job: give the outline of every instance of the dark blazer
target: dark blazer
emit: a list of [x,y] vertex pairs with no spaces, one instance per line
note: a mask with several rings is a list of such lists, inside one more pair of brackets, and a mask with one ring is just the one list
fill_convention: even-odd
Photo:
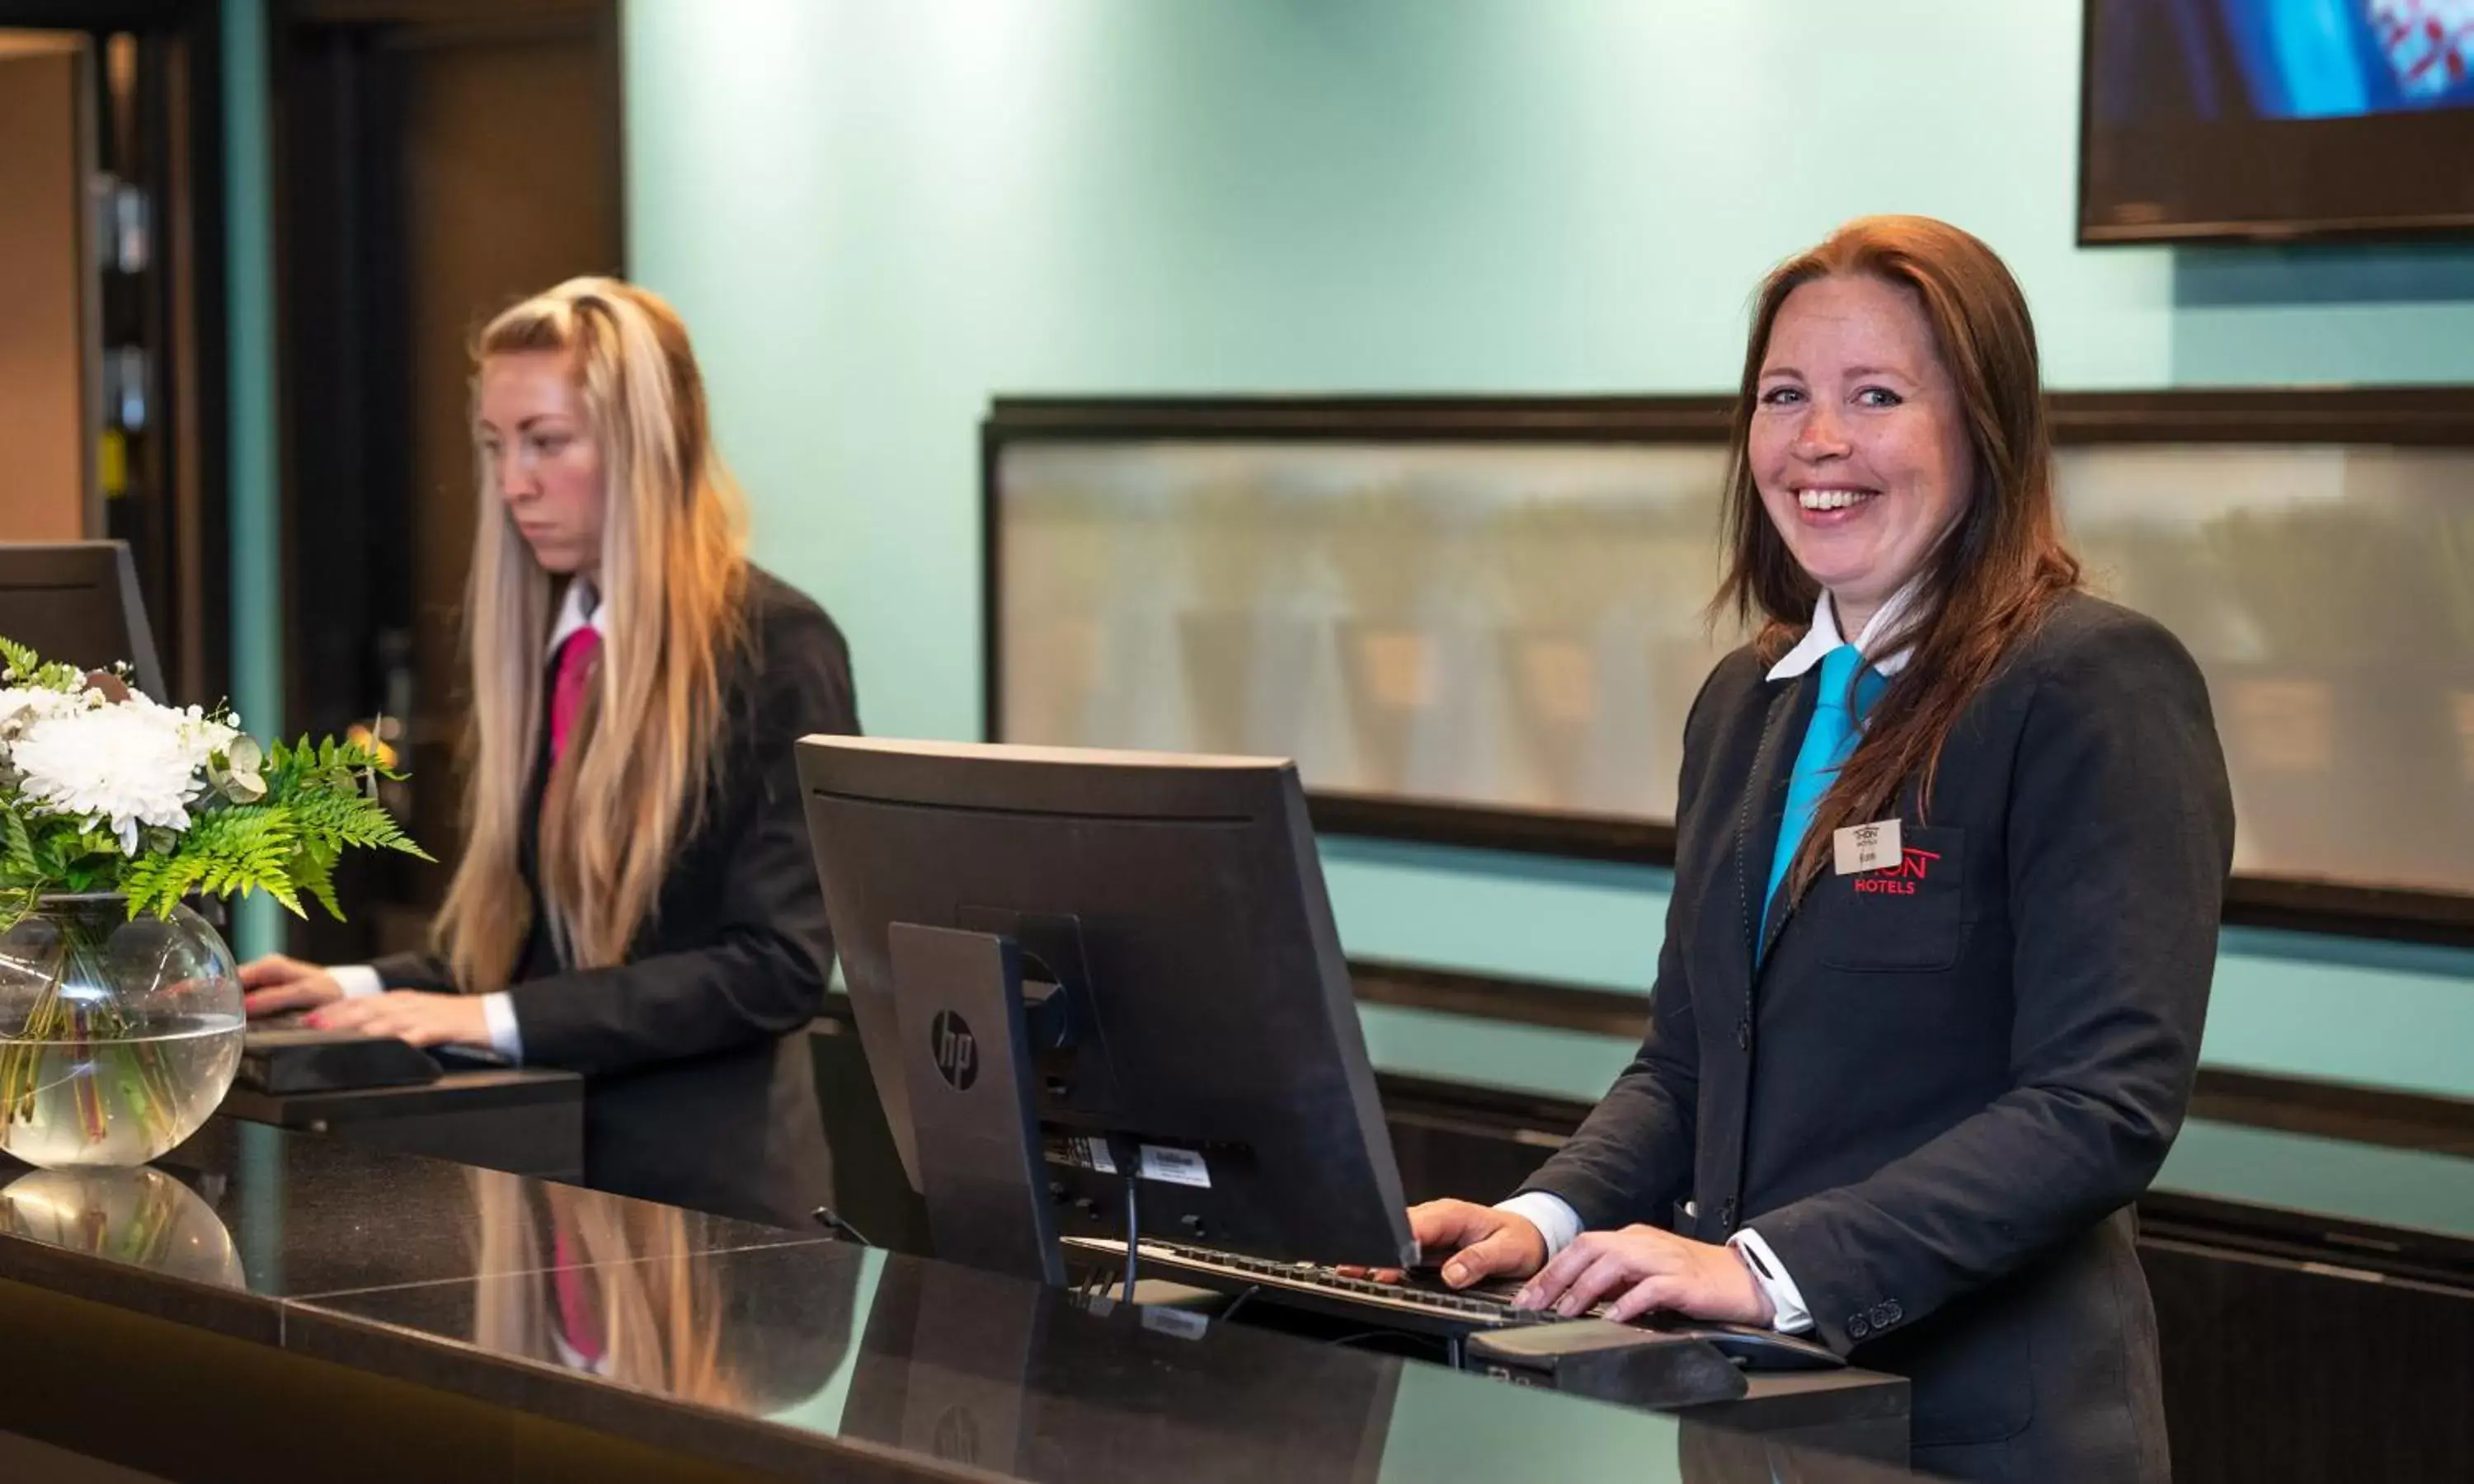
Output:
[[[537,762],[521,858],[535,926],[509,992],[527,1064],[575,1070],[586,1076],[586,1183],[616,1193],[789,1227],[812,1228],[813,1208],[830,1199],[830,1162],[815,1091],[807,1027],[822,1010],[834,949],[809,844],[793,754],[798,736],[859,731],[847,646],[835,625],[814,602],[766,573],[750,568],[744,646],[726,670],[723,723],[701,826],[674,859],[626,964],[609,969],[565,970],[545,926],[536,876],[538,802],[546,778],[546,754]],[[442,963],[426,956],[404,956],[375,966],[390,987],[451,989]]]
[[1782,1259],[1813,1314],[1818,1339],[1860,1364],[1911,1376],[1916,1464],[1962,1477],[2011,1480],[2163,1480],[2169,1472],[2153,1318],[2127,1208],[2158,1170],[2184,1116],[2197,1057],[2234,830],[2230,797],[2202,676],[2176,639],[2152,620],[2091,597],[2064,599],[1965,709],[1944,752],[1928,811],[1910,787],[1900,810],[1906,859],[1897,873],[1840,877],[1827,865],[1798,907],[1782,891],[1757,971],[1753,938],[1793,758],[1811,712],[1818,673],[1773,683],[1749,649],[1728,656],[1707,682],[1686,724],[1674,890],[1643,1047],[1581,1129],[1527,1185],[1564,1198],[1592,1230],[1653,1222],[1714,1243],[1749,1224]]

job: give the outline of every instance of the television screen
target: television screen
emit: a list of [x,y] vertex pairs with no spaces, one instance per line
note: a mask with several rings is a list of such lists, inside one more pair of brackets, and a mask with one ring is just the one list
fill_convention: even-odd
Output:
[[2083,95],[2081,238],[2089,242],[2474,229],[2474,0],[2089,0]]

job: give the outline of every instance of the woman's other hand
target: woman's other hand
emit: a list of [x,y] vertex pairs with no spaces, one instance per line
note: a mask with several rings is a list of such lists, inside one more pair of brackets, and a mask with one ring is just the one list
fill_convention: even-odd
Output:
[[260,957],[240,968],[246,1016],[254,1018],[322,1006],[344,998],[342,985],[325,968],[279,954]]

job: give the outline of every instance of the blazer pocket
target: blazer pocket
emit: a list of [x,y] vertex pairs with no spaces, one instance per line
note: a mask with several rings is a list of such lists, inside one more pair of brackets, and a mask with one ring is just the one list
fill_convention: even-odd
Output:
[[2017,1437],[2036,1420],[2034,1356],[2030,1334],[2034,1317],[2015,1294],[1987,1292],[1959,1301],[1912,1328],[1854,1351],[1853,1363],[1908,1376],[1911,1382],[1910,1438],[1914,1448],[1990,1443]]
[[1808,908],[1813,914],[1826,968],[1860,971],[1937,971],[1954,966],[1964,941],[1966,922],[1966,831],[1960,826],[1903,826],[1903,859],[1897,867],[1844,876],[1827,869],[1813,885]]

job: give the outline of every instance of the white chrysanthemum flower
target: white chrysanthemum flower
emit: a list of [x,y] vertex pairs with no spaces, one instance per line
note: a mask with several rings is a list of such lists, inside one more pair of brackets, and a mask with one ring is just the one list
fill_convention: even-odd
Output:
[[78,707],[81,698],[73,693],[35,687],[0,687],[0,730],[16,724],[29,723],[46,716],[61,714]]
[[188,807],[206,788],[204,773],[210,755],[230,745],[236,733],[219,721],[206,719],[197,707],[177,710],[134,695],[124,703],[44,715],[27,726],[10,749],[10,764],[21,777],[21,797],[36,811],[78,818],[90,826],[107,823],[126,854],[136,855],[141,827],[186,828],[190,822]]

